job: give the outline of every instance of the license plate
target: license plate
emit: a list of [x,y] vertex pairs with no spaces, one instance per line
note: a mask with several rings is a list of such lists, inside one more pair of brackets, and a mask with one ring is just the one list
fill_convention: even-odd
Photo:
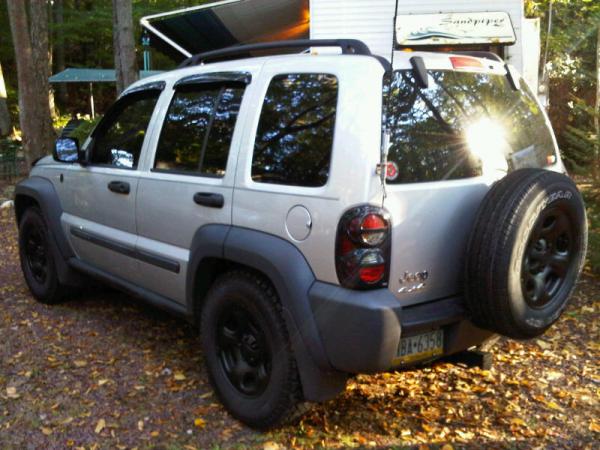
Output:
[[441,355],[443,354],[443,330],[437,330],[427,333],[401,338],[398,348],[397,355],[394,361],[395,364],[405,364]]

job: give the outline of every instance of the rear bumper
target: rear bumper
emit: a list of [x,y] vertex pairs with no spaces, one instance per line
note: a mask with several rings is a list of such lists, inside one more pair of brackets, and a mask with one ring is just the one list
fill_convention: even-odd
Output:
[[355,291],[320,282],[315,282],[309,292],[310,303],[324,348],[332,367],[340,371],[351,373],[370,373],[386,371],[393,368],[401,336],[408,336],[440,328],[444,328],[444,355],[449,355],[479,344],[491,336],[491,332],[477,328],[466,319],[461,297],[452,297],[413,306],[403,307],[389,290]]

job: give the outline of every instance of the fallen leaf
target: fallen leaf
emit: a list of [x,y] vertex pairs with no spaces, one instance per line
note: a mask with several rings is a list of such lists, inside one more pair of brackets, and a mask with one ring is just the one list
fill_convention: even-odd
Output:
[[556,371],[550,370],[546,372],[546,374],[545,378],[550,381],[556,380],[561,378],[564,376],[563,373]]
[[98,434],[106,427],[106,423],[104,419],[100,419],[97,423],[95,430],[95,433]]
[[539,347],[545,350],[551,348],[551,344],[548,343],[540,339],[539,339],[534,342],[539,346]]
[[205,420],[201,418],[196,418],[194,421],[194,425],[199,428],[204,428],[206,424]]
[[186,380],[186,375],[181,372],[176,372],[174,375],[174,379],[177,381],[182,381]]
[[14,399],[18,399],[20,396],[17,392],[16,387],[7,387],[6,390],[6,394],[8,398]]
[[41,430],[44,435],[48,436],[52,434],[52,430],[51,429],[46,427],[42,427]]
[[551,402],[547,402],[546,404],[549,408],[557,410],[562,410],[562,409],[558,404],[553,401],[549,401]]
[[590,422],[589,426],[589,430],[595,432],[600,433],[600,424],[592,419]]
[[279,450],[280,446],[277,443],[270,441],[263,443],[263,450]]
[[144,427],[144,422],[141,420],[140,419],[137,423],[137,426],[139,431],[143,431]]
[[102,386],[108,383],[110,381],[107,379],[101,379],[98,381],[98,385],[101,386]]
[[87,361],[83,360],[75,360],[74,363],[75,366],[79,368],[87,366]]

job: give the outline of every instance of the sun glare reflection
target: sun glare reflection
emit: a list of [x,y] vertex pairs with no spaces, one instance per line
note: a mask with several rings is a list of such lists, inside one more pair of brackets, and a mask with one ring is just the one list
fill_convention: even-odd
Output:
[[492,175],[496,171],[506,172],[508,169],[508,164],[506,158],[510,151],[506,139],[506,131],[500,123],[493,121],[488,118],[484,118],[473,123],[465,129],[465,138],[472,155],[481,161],[484,174]]

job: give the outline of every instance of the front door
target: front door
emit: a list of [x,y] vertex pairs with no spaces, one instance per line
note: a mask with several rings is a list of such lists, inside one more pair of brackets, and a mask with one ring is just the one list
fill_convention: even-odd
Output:
[[139,276],[136,283],[149,290],[184,304],[187,268],[192,240],[197,230],[207,224],[230,224],[232,207],[235,166],[241,133],[238,121],[247,84],[250,80],[249,74],[221,72],[217,74],[200,74],[180,80],[174,84],[173,92],[156,144],[155,154],[150,170],[141,175],[137,195],[137,205],[138,253],[153,256],[149,259],[141,258]]
[[135,255],[136,232],[135,203],[139,177],[138,165],[146,139],[146,134],[160,93],[160,89],[148,89],[124,96],[116,102],[96,128],[86,143],[88,165],[74,165],[64,172],[63,226],[79,259],[95,268],[127,280],[132,280],[138,265]]

